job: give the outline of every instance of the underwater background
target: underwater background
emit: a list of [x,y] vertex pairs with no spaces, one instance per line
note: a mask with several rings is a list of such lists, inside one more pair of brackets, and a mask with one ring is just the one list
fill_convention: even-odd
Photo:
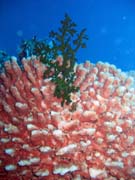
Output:
[[[0,180],[91,180],[135,180],[135,60],[135,0],[24,0],[0,0]],[[76,56],[79,63],[76,65]]]
[[87,28],[87,35],[89,36],[89,40],[87,42],[87,48],[78,50],[77,57],[79,62],[84,62],[85,60],[89,60],[94,63],[98,61],[108,62],[115,65],[119,68],[125,71],[131,70],[135,69],[135,0],[37,0],[21,0],[23,1],[15,0],[0,0],[0,50],[6,51],[9,55],[17,55],[18,48],[20,43],[23,39],[31,39],[34,35],[41,39],[47,38],[50,31],[53,30],[57,30],[60,24],[60,20],[64,19],[64,14],[67,13],[77,25],[78,30],[81,30],[83,28]]

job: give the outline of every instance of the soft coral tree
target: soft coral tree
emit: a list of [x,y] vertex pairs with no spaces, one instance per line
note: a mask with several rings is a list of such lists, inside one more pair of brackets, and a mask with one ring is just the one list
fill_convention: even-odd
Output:
[[[51,46],[49,42],[48,44],[48,39],[42,40],[38,40],[35,35],[35,37],[34,37],[30,40],[23,41],[20,47],[19,58],[20,59],[34,55],[36,55],[46,66],[47,67],[44,73],[44,78],[51,78],[53,82],[54,82],[56,86],[54,94],[57,97],[62,99],[61,103],[64,104],[64,103],[68,104],[72,101],[71,100],[70,96],[71,92],[76,92],[78,89],[78,87],[75,87],[73,84],[75,77],[74,68],[76,60],[76,53],[79,49],[80,48],[85,48],[86,46],[85,42],[84,41],[88,39],[87,35],[85,34],[86,30],[87,29],[82,29],[79,33],[76,29],[76,25],[69,16],[68,14],[65,14],[64,20],[61,21],[61,26],[59,27],[57,32],[51,31],[49,34],[49,39],[51,39]],[[62,64],[60,64],[57,60],[55,61],[60,54],[63,58]]]

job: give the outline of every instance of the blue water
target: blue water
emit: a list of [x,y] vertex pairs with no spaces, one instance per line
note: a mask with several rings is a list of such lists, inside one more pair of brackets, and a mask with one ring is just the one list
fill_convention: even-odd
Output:
[[35,35],[40,39],[48,37],[48,33],[52,30],[57,30],[60,24],[59,22],[64,18],[65,11],[69,14],[72,19],[78,26],[78,31],[86,27],[89,38],[86,49],[82,49],[78,52],[77,57],[80,63],[87,59],[94,63],[100,60],[114,64],[119,68],[123,70],[135,70],[135,0],[21,0],[0,0],[0,49],[1,49],[7,52],[11,55],[16,55],[19,44],[22,39],[30,39]]

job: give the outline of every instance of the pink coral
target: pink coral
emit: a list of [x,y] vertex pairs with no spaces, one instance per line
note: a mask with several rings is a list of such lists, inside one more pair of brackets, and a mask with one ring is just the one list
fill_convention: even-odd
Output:
[[95,65],[87,61],[84,64],[76,65],[75,69],[76,75],[75,85],[80,87],[80,91],[71,95],[72,103],[61,108],[60,100],[53,96],[55,86],[50,79],[43,79],[43,74],[45,67],[39,60],[33,58],[22,61],[24,70],[21,70],[14,58],[11,63],[5,62],[5,72],[0,74],[0,151],[0,179],[5,180],[18,180],[22,179],[43,180],[70,180],[68,179],[77,180],[89,179],[104,180],[114,180],[118,179],[125,180],[131,180],[135,179],[135,92],[133,80],[114,66],[109,64],[100,62]]

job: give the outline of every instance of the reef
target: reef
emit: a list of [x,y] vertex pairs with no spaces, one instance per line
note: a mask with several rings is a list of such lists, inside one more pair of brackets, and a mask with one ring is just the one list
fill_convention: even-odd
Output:
[[[73,84],[75,87],[79,87],[79,90],[71,93],[71,103],[67,104],[65,103],[61,107],[61,98],[54,96],[56,85],[49,77],[44,79],[44,73],[47,66],[40,61],[39,57],[32,56],[28,59],[22,58],[23,69],[20,68],[15,58],[12,58],[11,62],[7,61],[4,64],[4,71],[0,73],[0,163],[0,179],[5,180],[26,180],[30,179],[35,180],[96,180],[135,180],[135,92],[134,79],[114,66],[107,63],[100,62],[93,64],[88,61],[82,64],[76,64],[73,70],[75,77]],[[55,62],[63,62],[62,56],[58,56]]]

